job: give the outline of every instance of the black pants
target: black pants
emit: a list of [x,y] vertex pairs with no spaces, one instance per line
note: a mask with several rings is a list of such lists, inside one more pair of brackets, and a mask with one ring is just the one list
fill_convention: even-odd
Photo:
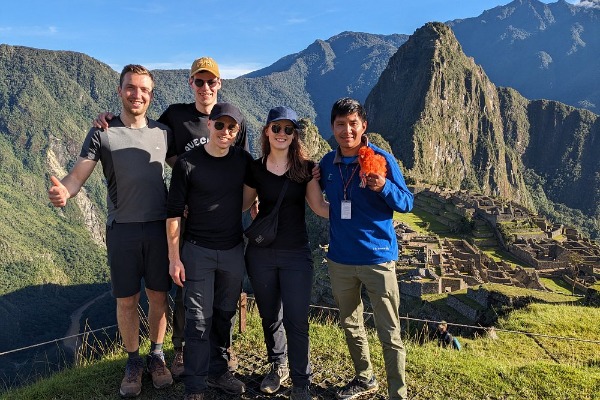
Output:
[[[183,299],[183,288],[177,285],[174,300],[173,311],[172,326],[173,330],[172,335],[172,341],[174,348],[182,348],[185,344],[184,334],[185,324],[185,311]],[[232,337],[237,318],[235,313],[231,320],[231,330],[229,340],[227,347],[228,349],[231,347],[233,338]],[[185,226],[186,218],[181,218],[181,232],[185,232]],[[181,245],[184,244],[183,235],[180,237]]]
[[285,363],[289,357],[290,374],[294,386],[309,385],[312,372],[309,360],[310,355],[309,344],[309,325],[308,318],[313,276],[313,268],[310,250],[306,248],[295,250],[282,250],[256,247],[249,245],[246,251],[246,265],[261,318],[269,362]]
[[182,261],[186,268],[186,279],[183,292],[185,309],[184,379],[186,393],[202,393],[206,388],[206,376],[219,376],[228,371],[227,347],[230,342],[231,320],[235,314],[241,290],[244,269],[243,243],[229,250],[213,250],[194,245],[186,241],[182,249]]

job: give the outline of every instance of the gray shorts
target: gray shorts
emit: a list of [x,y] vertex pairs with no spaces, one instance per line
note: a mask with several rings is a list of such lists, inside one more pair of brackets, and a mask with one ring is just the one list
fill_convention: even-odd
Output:
[[106,228],[106,237],[108,261],[110,269],[112,289],[113,296],[117,298],[131,297],[141,290],[141,279],[144,279],[145,287],[155,291],[166,292],[170,290],[172,282],[169,273],[168,252],[166,234],[166,225],[164,220],[159,221],[132,223],[114,223]]

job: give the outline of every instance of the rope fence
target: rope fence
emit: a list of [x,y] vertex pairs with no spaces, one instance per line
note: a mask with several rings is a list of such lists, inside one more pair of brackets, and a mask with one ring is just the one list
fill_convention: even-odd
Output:
[[[551,335],[523,331],[503,329],[502,328],[478,326],[450,322],[446,322],[450,326],[466,328],[477,330],[500,332],[523,335],[530,337],[535,337],[577,342],[596,344],[600,344],[600,340],[587,339],[563,336]],[[116,328],[116,324],[87,331],[81,333],[67,336],[6,351],[0,352],[0,356],[6,355],[19,352],[46,345],[51,344],[101,331]],[[442,321],[431,320],[400,316],[401,320],[420,322],[430,324],[438,324]],[[311,308],[325,310],[331,312],[338,312],[338,308],[316,305],[311,305]],[[370,317],[374,317],[372,312],[364,312],[363,314]],[[248,296],[248,300],[254,300],[253,296]]]

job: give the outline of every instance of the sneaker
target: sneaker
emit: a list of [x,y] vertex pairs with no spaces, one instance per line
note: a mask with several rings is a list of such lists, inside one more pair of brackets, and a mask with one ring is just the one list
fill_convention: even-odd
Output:
[[206,382],[208,386],[220,389],[226,393],[230,394],[237,395],[241,394],[245,392],[245,384],[233,376],[233,375],[229,370],[222,375],[218,377],[208,377]]
[[293,386],[290,398],[290,400],[311,400],[313,399],[310,393],[309,386]]
[[184,371],[183,354],[183,350],[176,350],[175,353],[173,361],[172,360],[171,371],[172,377],[176,380],[180,379]]
[[134,397],[138,396],[141,392],[142,384],[142,376],[144,368],[143,365],[143,360],[140,356],[135,358],[128,358],[125,371],[125,375],[121,383],[120,390],[120,395],[123,397]]
[[153,385],[156,389],[162,389],[171,386],[173,383],[173,379],[171,373],[167,367],[165,361],[163,352],[156,354],[152,353],[147,356],[146,364],[148,372],[151,374]]
[[229,347],[227,350],[228,359],[228,363],[227,361],[229,371],[234,372],[237,370],[238,366],[238,359],[234,351],[233,352],[233,348]]
[[351,381],[340,389],[336,394],[336,398],[340,400],[344,400],[357,399],[370,394],[377,392],[378,388],[378,384],[374,376],[367,381],[363,378],[356,377]]
[[262,381],[260,386],[260,390],[265,393],[271,394],[277,392],[283,382],[289,378],[289,369],[287,365],[273,362],[271,366],[269,371]]
[[185,394],[184,396],[184,400],[203,400],[204,398],[203,393],[197,393],[195,394]]

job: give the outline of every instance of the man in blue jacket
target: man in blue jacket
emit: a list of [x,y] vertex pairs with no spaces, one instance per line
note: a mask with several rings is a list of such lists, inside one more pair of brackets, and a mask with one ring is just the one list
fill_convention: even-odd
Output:
[[[321,173],[320,183],[330,203],[330,240],[327,258],[332,290],[340,312],[340,318],[355,370],[355,378],[337,392],[337,399],[353,399],[377,392],[378,384],[373,372],[364,324],[361,291],[362,285],[366,287],[373,309],[377,334],[382,345],[390,399],[407,399],[405,372],[406,351],[400,336],[399,307],[399,289],[394,266],[398,256],[398,246],[393,225],[393,212],[409,212],[413,205],[413,195],[406,186],[403,176],[393,156],[368,142],[366,112],[358,101],[348,98],[342,98],[332,105],[331,118],[332,130],[339,148],[324,156],[320,163]],[[386,159],[387,171],[385,176],[374,173],[366,175],[366,186],[361,188],[360,167],[357,153],[362,146],[368,146]]]

